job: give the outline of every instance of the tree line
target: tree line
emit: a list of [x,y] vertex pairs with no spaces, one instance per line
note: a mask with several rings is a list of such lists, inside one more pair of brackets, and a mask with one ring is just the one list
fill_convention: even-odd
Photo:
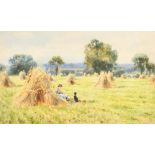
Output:
[[[92,68],[94,72],[99,73],[102,71],[108,72],[109,71],[114,71],[116,66],[116,62],[118,58],[118,54],[117,51],[112,49],[111,45],[104,43],[98,40],[94,39],[87,45],[84,52],[85,52],[85,64],[86,64],[88,68]],[[133,57],[132,61],[134,65],[134,70],[139,71],[141,75],[142,74],[145,72],[145,73],[150,75],[151,74],[155,73],[155,64],[151,62],[150,63],[149,57],[145,54],[137,54]]]
[[[90,71],[91,70],[92,72],[101,73],[99,72],[104,71],[106,72],[111,71],[111,72],[115,70],[116,64],[118,58],[118,54],[116,50],[112,49],[112,46],[109,44],[103,42],[96,39],[92,39],[85,47],[84,54],[85,52],[85,62],[84,62],[86,65],[87,66],[86,71]],[[34,60],[32,56],[22,54],[24,55],[15,55],[9,59],[10,69],[9,68],[10,74],[19,74],[19,72],[24,70],[26,73],[32,68],[37,66],[37,64]],[[150,74],[155,73],[155,64],[151,62],[150,63],[149,57],[145,54],[136,54],[133,58],[132,60],[134,64],[134,69],[138,71],[142,74],[145,72],[145,73]],[[51,70],[52,65],[53,66],[55,66],[55,72],[56,76],[59,72],[59,69],[61,65],[65,63],[62,57],[60,56],[53,56],[48,62]],[[2,64],[0,64],[0,71],[4,70],[7,68]]]

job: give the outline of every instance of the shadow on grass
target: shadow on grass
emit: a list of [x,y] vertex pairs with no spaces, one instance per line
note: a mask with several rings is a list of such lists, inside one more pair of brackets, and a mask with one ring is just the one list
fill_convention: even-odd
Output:
[[79,100],[79,102],[74,102],[74,100],[71,100],[70,103],[72,104],[76,104],[80,103],[84,104],[89,103],[95,103],[95,100]]

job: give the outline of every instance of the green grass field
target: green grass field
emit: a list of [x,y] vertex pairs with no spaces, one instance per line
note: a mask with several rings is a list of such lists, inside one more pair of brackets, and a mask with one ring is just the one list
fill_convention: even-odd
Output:
[[14,103],[14,99],[15,94],[19,91],[24,83],[24,81],[22,81],[16,76],[11,77],[12,81],[17,85],[11,88],[0,88],[0,123],[36,123],[44,123],[42,124],[51,123],[55,123],[53,124],[62,123],[99,123],[155,123],[155,87],[153,87],[148,79],[141,80],[139,79],[116,79],[113,84],[113,87],[109,89],[103,89],[95,86],[97,79],[96,77],[78,77],[75,85],[71,86],[67,84],[65,77],[56,77],[55,82],[51,84],[51,89],[54,91],[58,83],[62,83],[64,87],[63,86],[63,91],[67,94],[73,97],[73,92],[76,91],[80,100],[82,100],[82,102],[76,104],[74,103],[68,103],[65,107],[64,105],[54,106],[49,107],[44,105],[34,106],[18,106]]

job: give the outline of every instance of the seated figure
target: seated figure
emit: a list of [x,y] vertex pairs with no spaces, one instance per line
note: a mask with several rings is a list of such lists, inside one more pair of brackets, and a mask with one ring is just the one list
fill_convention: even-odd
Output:
[[59,84],[55,91],[56,94],[62,99],[67,100],[65,101],[70,101],[70,97],[63,93],[61,89],[63,87],[62,84]]

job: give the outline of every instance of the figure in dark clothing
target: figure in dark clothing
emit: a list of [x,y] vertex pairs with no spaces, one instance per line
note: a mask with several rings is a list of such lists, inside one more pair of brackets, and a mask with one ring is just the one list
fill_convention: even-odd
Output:
[[77,102],[75,103],[79,102],[79,100],[77,96],[77,94],[78,93],[74,92],[74,102]]

